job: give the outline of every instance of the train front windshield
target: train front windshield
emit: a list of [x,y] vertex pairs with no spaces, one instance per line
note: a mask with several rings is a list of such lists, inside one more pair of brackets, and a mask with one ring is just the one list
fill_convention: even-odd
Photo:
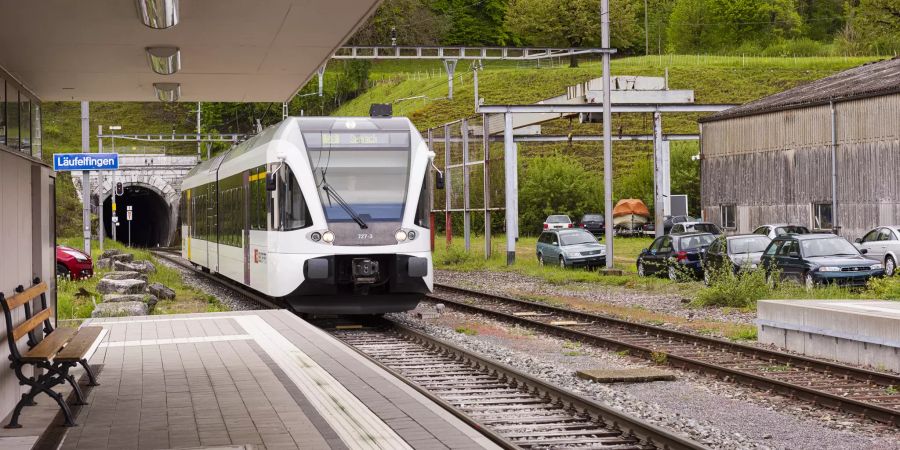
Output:
[[388,131],[376,130],[354,131],[304,131],[303,136],[321,201],[328,222],[401,222],[407,195],[410,159],[410,131]]

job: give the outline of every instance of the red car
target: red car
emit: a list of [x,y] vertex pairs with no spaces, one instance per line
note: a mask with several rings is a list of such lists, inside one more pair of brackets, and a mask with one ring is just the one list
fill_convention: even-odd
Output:
[[93,267],[92,258],[81,251],[71,248],[63,246],[56,246],[57,276],[63,276],[75,280],[93,277]]

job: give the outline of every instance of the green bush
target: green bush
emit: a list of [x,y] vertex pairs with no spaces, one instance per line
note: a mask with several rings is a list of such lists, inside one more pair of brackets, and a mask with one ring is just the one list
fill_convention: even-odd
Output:
[[700,306],[723,306],[745,308],[754,306],[758,300],[770,295],[771,290],[766,280],[765,271],[761,269],[753,270],[742,269],[735,274],[731,269],[730,265],[717,266],[710,266],[706,268],[709,278],[709,285],[698,292],[694,304]]
[[833,46],[807,38],[800,38],[789,40],[782,40],[767,47],[761,52],[763,56],[773,57],[812,56],[828,56],[832,54],[833,50]]
[[543,221],[551,214],[568,214],[573,221],[578,221],[584,212],[599,212],[603,211],[602,194],[602,181],[599,175],[589,171],[575,158],[561,154],[554,154],[549,156],[525,158],[520,184],[520,234],[525,235],[536,234],[541,230]]

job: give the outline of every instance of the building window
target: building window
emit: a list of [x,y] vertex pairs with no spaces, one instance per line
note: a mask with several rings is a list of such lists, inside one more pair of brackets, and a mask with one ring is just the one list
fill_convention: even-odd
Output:
[[721,213],[721,223],[724,229],[736,229],[736,205],[722,205],[720,209]]
[[6,139],[6,145],[15,150],[19,150],[19,92],[7,83],[6,96],[6,122],[7,126]]
[[813,228],[818,229],[833,229],[832,203],[817,203],[813,205]]

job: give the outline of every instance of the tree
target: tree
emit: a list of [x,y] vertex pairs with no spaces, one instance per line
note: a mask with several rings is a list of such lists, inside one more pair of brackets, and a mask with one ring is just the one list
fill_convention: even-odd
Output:
[[431,2],[427,0],[385,0],[379,7],[376,12],[354,35],[350,42],[353,45],[370,45],[384,46],[391,45],[392,30],[396,30],[397,45],[439,45],[447,27],[445,22],[431,6]]
[[520,229],[524,234],[541,229],[541,224],[550,214],[567,214],[575,220],[586,212],[602,211],[603,207],[602,196],[602,180],[594,173],[589,171],[575,158],[559,154],[549,156],[535,157],[524,159],[524,169],[522,173],[519,190]]
[[900,52],[900,3],[896,0],[860,0],[858,5],[853,10],[852,24],[855,31],[859,36],[862,42],[867,45],[869,51],[878,54],[891,54]]
[[[511,0],[506,15],[506,26],[518,41],[526,45],[550,47],[597,47],[601,44],[600,15],[600,0]],[[612,0],[610,7],[610,29],[611,45],[619,49],[643,48],[643,3],[638,0]],[[573,59],[573,65],[577,65],[577,60]]]
[[800,35],[803,23],[793,0],[677,0],[671,16],[667,33],[669,44],[669,50],[678,53],[708,53],[735,49],[744,45],[749,45],[762,48],[780,40],[793,38]]
[[442,38],[442,44],[447,45],[465,45],[476,46],[507,45],[508,36],[503,25],[504,18],[507,8],[507,0],[434,0],[432,6],[447,24],[446,30]]

